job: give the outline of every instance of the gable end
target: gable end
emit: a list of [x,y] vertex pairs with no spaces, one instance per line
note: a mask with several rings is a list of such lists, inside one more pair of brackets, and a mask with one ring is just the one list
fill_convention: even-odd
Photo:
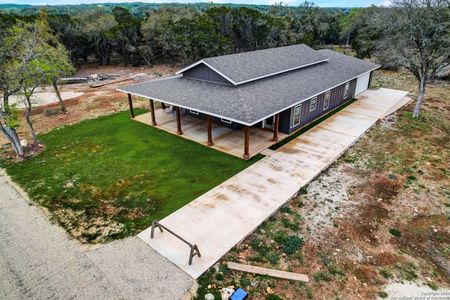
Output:
[[183,71],[182,74],[184,78],[194,79],[197,80],[210,82],[229,85],[233,85],[233,83],[228,80],[205,64],[203,63],[199,63],[199,64]]

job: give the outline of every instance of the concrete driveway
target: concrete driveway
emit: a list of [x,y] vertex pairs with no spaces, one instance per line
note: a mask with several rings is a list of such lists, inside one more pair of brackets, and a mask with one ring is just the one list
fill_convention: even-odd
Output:
[[80,243],[69,239],[63,229],[56,225],[51,224],[42,211],[27,202],[6,180],[4,176],[0,174],[0,299],[162,299],[181,299],[191,287],[194,282],[188,275],[161,256],[136,237],[130,238],[100,246],[96,250],[84,251]]
[[150,239],[150,228],[137,235],[161,254],[169,259],[194,278],[198,277],[216,262],[236,244],[247,236],[306,185],[332,163],[349,147],[354,143],[372,126],[381,118],[397,109],[408,102],[407,92],[388,89],[368,90],[358,97],[358,100],[271,154],[163,219],[161,223],[191,243],[198,245],[202,258],[195,257],[192,265],[188,265],[189,247],[169,233],[156,231],[154,239]]

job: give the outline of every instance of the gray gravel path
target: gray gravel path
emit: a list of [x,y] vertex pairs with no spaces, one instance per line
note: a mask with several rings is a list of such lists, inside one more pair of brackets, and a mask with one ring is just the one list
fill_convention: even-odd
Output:
[[0,173],[0,299],[181,299],[192,286],[194,282],[189,276],[166,260],[138,238],[134,237],[103,245],[94,250],[85,251],[77,241],[70,240],[63,229],[50,223],[47,217],[37,208],[26,201],[7,181]]

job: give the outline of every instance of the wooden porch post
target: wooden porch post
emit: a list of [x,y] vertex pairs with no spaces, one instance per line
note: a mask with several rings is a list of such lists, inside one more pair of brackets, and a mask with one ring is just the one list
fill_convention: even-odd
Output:
[[177,133],[178,135],[182,135],[183,133],[181,127],[181,120],[180,111],[180,107],[177,106],[176,108],[176,112],[177,128]]
[[244,151],[243,158],[245,159],[249,159],[249,126],[245,126],[244,131]]
[[157,125],[156,121],[155,116],[154,101],[151,99],[148,101],[150,102],[151,118],[151,122],[152,126],[156,126]]
[[274,130],[273,128],[274,133],[273,138],[272,140],[276,142],[278,141],[279,122],[279,113],[277,113],[274,117]]
[[131,118],[135,118],[135,116],[132,102],[132,98],[131,94],[128,93],[127,96],[128,94],[128,101],[130,113]]
[[208,136],[208,140],[207,145],[209,146],[213,146],[212,133],[212,118],[209,114],[207,118],[207,126]]

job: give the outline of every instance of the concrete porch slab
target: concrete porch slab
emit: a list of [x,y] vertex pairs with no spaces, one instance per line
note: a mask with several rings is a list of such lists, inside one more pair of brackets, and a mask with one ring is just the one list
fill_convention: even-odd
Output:
[[380,89],[375,91],[370,90],[363,93],[358,100],[318,125],[264,158],[160,221],[164,225],[193,244],[197,244],[202,254],[201,258],[195,257],[192,265],[188,265],[189,247],[169,233],[156,231],[154,239],[150,239],[150,228],[137,235],[158,252],[167,258],[194,278],[198,277],[214,264],[235,245],[242,240],[295,195],[298,191],[332,163],[350,146],[381,118],[400,103],[404,103],[407,92],[385,89]]
[[[243,130],[235,130],[213,123],[212,132],[213,145],[212,148],[240,158],[242,158],[244,151],[244,134]],[[181,137],[194,141],[207,146],[207,125],[206,121],[188,116],[183,116],[181,121],[183,134]],[[276,143],[272,141],[273,133],[271,130],[251,127],[250,130],[250,140],[249,149],[250,157],[254,156]],[[156,128],[175,134],[177,133],[176,116],[170,112],[160,109],[155,111],[155,118],[157,123]],[[146,113],[141,115],[136,116],[135,120],[151,126],[151,113]],[[289,135],[279,132],[279,141]]]

